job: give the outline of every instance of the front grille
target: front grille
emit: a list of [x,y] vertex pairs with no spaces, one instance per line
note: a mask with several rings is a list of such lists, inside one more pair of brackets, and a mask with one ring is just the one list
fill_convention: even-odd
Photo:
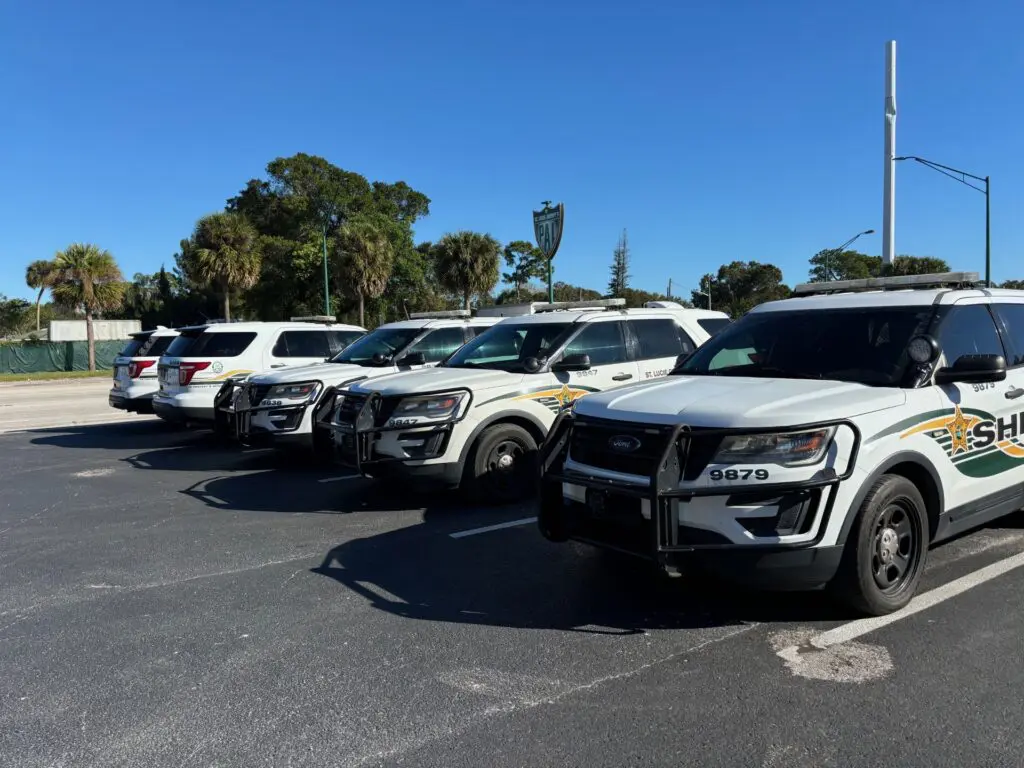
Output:
[[[368,396],[359,394],[345,394],[337,411],[337,420],[341,423],[354,425],[359,413],[366,403]],[[373,406],[373,425],[379,427],[387,423],[400,401],[401,397],[376,397]]]
[[[626,474],[648,477],[653,475],[675,427],[604,420],[578,418],[573,424],[569,447],[569,457],[575,462],[588,466]],[[678,457],[682,464],[683,479],[691,481],[697,478],[714,456],[721,441],[721,434],[698,429],[684,431]],[[633,450],[615,450],[612,443],[627,444],[631,438],[639,443]]]
[[345,394],[342,399],[336,413],[336,418],[339,423],[348,424],[354,424],[358,414],[365,404],[368,396],[355,394]]
[[[647,477],[651,476],[666,447],[666,443],[671,433],[671,428],[667,428],[629,423],[578,419],[573,425],[568,454],[572,461],[588,466],[616,472]],[[633,446],[632,450],[615,450],[614,444]]]
[[253,384],[248,386],[248,393],[250,402],[253,408],[259,406],[269,393],[273,385],[257,385]]

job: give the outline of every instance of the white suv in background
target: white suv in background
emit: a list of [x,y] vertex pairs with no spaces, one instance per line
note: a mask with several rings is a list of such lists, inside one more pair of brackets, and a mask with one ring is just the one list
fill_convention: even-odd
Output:
[[535,489],[535,453],[559,410],[590,393],[664,376],[675,366],[678,356],[690,353],[730,321],[725,313],[685,308],[668,302],[650,304],[644,309],[622,309],[623,299],[533,305],[531,316],[508,317],[473,340],[436,368],[369,379],[339,390],[330,424],[340,459],[370,477],[429,478],[451,487],[461,486],[481,500],[499,502],[526,495]]
[[159,363],[159,390],[152,400],[155,414],[168,421],[183,423],[214,421],[214,400],[224,381],[233,377],[243,377],[255,371],[322,362],[366,333],[361,327],[330,322],[334,318],[302,318],[287,322],[243,322],[219,323],[178,329],[180,336],[174,340]]
[[470,311],[412,313],[409,320],[385,324],[357,340],[326,362],[267,371],[224,383],[217,397],[217,426],[219,431],[248,443],[269,442],[279,446],[292,445],[317,448],[322,457],[330,454],[330,436],[326,426],[317,429],[316,420],[323,410],[317,404],[333,402],[334,389],[364,379],[436,365],[483,331],[498,322],[498,317],[470,317]]
[[108,402],[111,407],[135,413],[153,413],[152,399],[159,388],[157,370],[158,361],[178,334],[177,330],[160,326],[155,329],[131,334],[130,339],[124,348],[114,360],[112,388],[109,393]]

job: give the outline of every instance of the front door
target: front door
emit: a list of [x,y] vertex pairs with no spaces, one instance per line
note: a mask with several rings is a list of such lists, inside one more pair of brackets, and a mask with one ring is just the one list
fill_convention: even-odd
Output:
[[624,321],[619,320],[597,320],[586,323],[581,331],[567,344],[561,357],[579,354],[589,355],[591,367],[586,371],[555,372],[554,375],[561,387],[559,402],[564,407],[576,399],[592,392],[605,390],[634,383],[639,380],[639,368],[637,362],[631,359],[627,346]]

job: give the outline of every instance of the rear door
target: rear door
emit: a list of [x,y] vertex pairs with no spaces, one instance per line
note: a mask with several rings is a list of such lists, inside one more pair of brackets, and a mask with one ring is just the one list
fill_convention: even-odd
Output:
[[639,380],[645,380],[665,376],[674,368],[679,355],[692,353],[696,348],[697,344],[683,328],[672,318],[634,318],[627,321],[627,327],[631,333],[631,345],[639,370]]
[[278,332],[265,358],[264,368],[278,368],[319,363],[332,356],[330,340],[326,329],[313,328],[309,329],[287,329]]

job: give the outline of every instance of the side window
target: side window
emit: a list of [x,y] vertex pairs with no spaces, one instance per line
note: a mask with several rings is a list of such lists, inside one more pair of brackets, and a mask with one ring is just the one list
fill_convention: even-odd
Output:
[[313,331],[283,331],[272,349],[272,355],[276,357],[324,358],[330,355],[330,351],[325,330],[317,330]]
[[330,353],[335,354],[341,351],[353,342],[365,335],[362,331],[328,331],[328,340],[330,347]]
[[693,352],[695,345],[683,329],[674,321],[670,319],[638,319],[629,322],[639,343],[639,359],[644,360],[663,358],[677,357],[681,354]]
[[1007,358],[1008,367],[1024,365],[1024,304],[996,304],[991,307],[1004,326],[1012,351]]
[[588,354],[593,366],[624,362],[628,359],[627,350],[624,342],[622,322],[617,321],[587,323],[585,327],[566,347],[564,356],[576,354]]
[[462,327],[449,327],[435,330],[429,333],[406,351],[409,353],[423,352],[427,363],[437,363],[444,359],[466,343]]
[[943,322],[938,338],[941,349],[947,365],[951,365],[963,355],[978,354],[1005,354],[993,320],[986,305],[970,305],[954,306]]

